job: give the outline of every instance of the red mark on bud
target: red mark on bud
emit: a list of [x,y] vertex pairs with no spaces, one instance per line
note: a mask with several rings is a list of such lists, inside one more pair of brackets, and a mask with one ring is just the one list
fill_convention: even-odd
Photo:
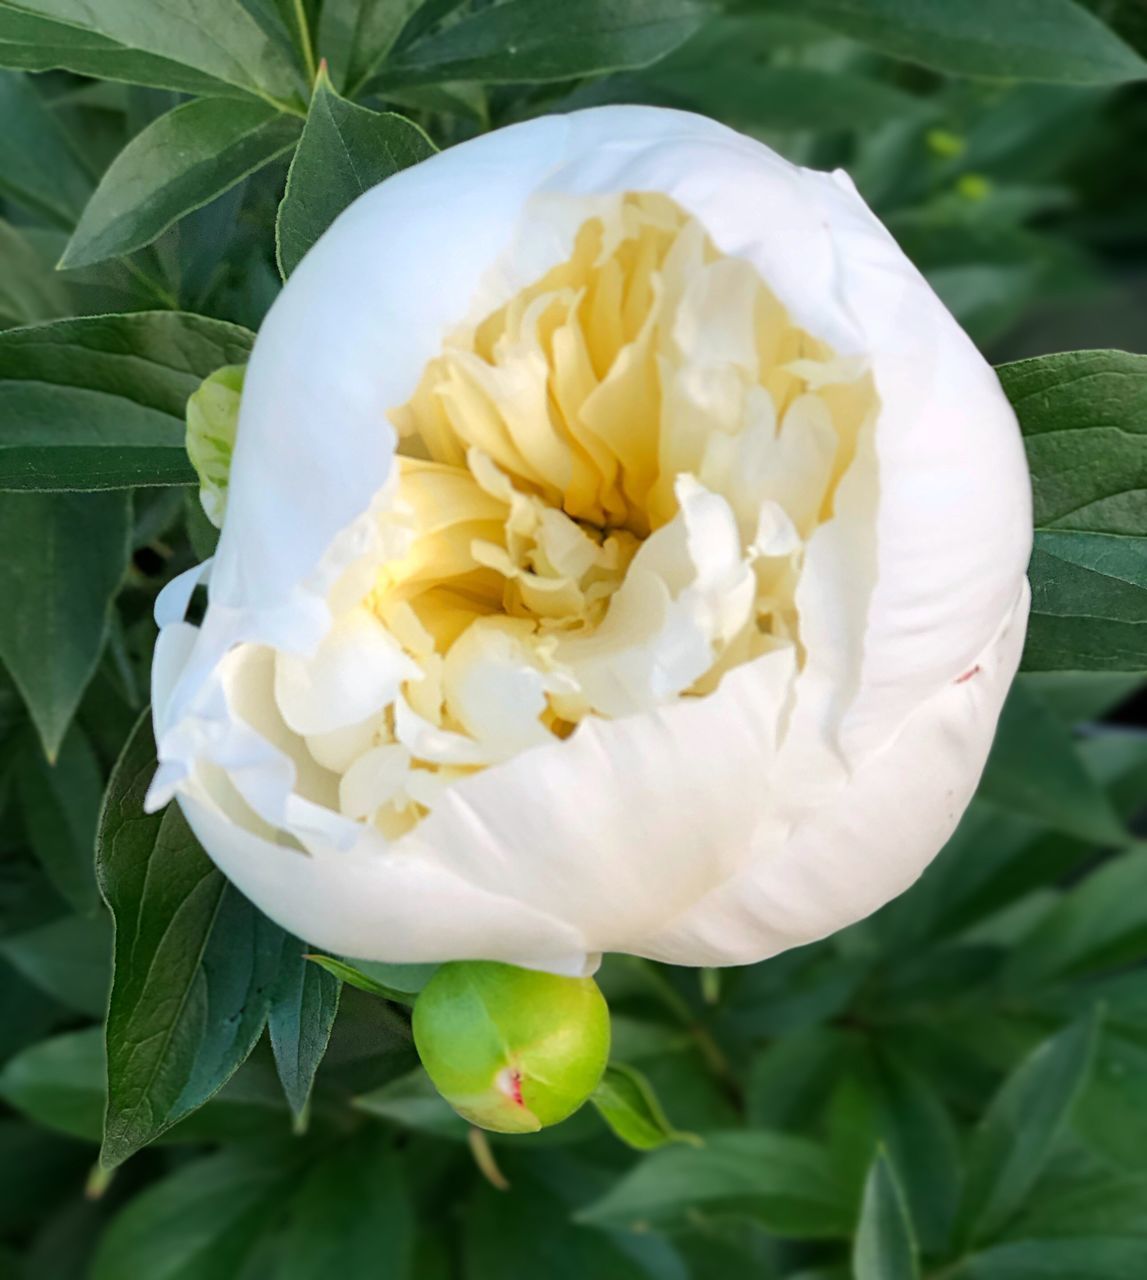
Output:
[[967,682],[981,672],[982,668],[980,664],[976,664],[971,668],[956,679],[954,683],[958,685]]
[[525,1106],[522,1090],[522,1073],[517,1067],[507,1067],[498,1073],[497,1084],[500,1091],[516,1105],[521,1107]]

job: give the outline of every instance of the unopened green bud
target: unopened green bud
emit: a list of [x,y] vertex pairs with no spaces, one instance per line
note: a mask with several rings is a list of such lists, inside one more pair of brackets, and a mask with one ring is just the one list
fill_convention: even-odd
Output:
[[459,1114],[477,1126],[497,1132],[531,1132],[566,1119],[587,1100],[600,1081],[609,1056],[610,1030],[608,1006],[591,978],[565,978],[494,962],[456,962],[443,965],[418,996],[413,1015],[413,1032],[419,1055],[434,1085]]
[[222,526],[246,366],[234,365],[220,368],[205,379],[188,400],[186,416],[187,421],[186,448],[200,481],[200,500],[206,516],[217,529]]

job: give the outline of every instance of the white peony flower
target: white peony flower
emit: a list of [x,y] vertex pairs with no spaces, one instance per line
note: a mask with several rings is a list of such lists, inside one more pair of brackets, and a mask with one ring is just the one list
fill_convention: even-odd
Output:
[[657,108],[615,107],[532,121],[460,145],[390,179],[355,202],[308,254],[269,313],[248,367],[223,529],[201,629],[180,620],[198,576],[174,582],[160,602],[153,703],[160,762],[149,804],[178,799],[202,844],[236,885],[284,927],[338,954],[396,962],[481,957],[576,974],[607,950],[703,965],[752,962],[852,923],[907,887],[945,842],[975,788],[1024,639],[1031,526],[1029,484],[1017,425],[993,372],[843,176],[806,171],[710,120]]

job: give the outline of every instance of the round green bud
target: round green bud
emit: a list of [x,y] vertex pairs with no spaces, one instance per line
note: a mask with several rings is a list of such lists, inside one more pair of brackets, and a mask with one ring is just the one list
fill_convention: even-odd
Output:
[[494,962],[455,962],[443,964],[419,995],[413,1011],[413,1035],[421,1060],[436,1088],[461,1116],[481,1128],[504,1133],[536,1131],[565,1119],[587,1100],[602,1078],[609,1054],[610,1030],[608,1006],[593,979],[561,977]]

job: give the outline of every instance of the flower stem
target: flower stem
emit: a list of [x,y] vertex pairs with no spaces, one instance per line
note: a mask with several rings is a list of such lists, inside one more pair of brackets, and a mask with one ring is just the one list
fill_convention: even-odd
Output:
[[478,1168],[489,1183],[500,1191],[509,1191],[510,1184],[498,1166],[485,1131],[475,1126],[471,1126],[468,1133],[468,1142],[471,1153]]

